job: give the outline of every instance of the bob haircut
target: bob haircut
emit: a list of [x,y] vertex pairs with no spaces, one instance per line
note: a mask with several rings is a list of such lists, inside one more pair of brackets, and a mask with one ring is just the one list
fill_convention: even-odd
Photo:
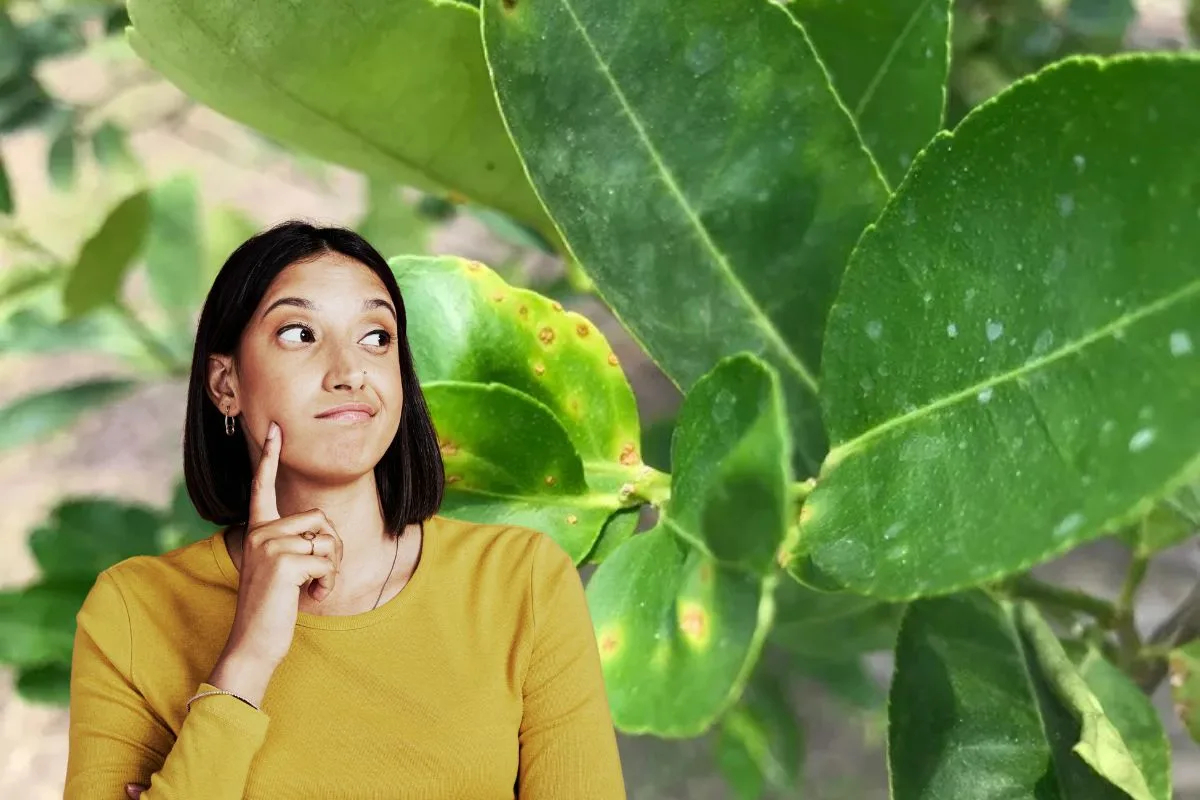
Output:
[[386,528],[397,534],[407,525],[423,522],[439,510],[444,494],[444,468],[437,437],[415,370],[407,334],[407,315],[398,284],[385,258],[360,235],[342,228],[314,226],[300,221],[285,221],[248,239],[229,256],[210,287],[199,319],[189,381],[183,442],[185,483],[191,500],[201,517],[221,527],[248,522],[252,468],[244,437],[225,435],[223,415],[207,394],[209,356],[215,354],[234,355],[247,325],[272,281],[288,266],[329,253],[338,253],[363,264],[382,280],[398,314],[397,348],[404,396],[398,432],[374,471]]

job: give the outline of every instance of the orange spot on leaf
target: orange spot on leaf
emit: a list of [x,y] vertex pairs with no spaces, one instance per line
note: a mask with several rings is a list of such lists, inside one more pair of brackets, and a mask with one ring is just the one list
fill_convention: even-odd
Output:
[[555,332],[551,327],[545,326],[540,330],[538,335],[540,340],[545,344],[549,345],[555,340]]

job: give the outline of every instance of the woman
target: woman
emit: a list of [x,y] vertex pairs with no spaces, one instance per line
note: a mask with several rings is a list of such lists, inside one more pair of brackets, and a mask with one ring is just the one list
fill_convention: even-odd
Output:
[[595,640],[579,576],[568,556],[550,537],[524,527],[463,522],[439,516],[444,475],[437,439],[408,350],[404,302],[385,259],[353,232],[289,222],[252,238],[232,254],[214,281],[200,318],[190,380],[183,446],[187,490],[200,515],[223,528],[211,537],[160,556],[131,557],[101,573],[79,613],[72,668],[66,800],[135,797],[143,800],[269,798],[497,798],[591,800],[626,796]]

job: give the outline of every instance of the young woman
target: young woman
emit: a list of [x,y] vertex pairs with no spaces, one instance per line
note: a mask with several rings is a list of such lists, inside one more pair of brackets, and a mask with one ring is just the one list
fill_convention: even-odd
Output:
[[186,486],[200,515],[222,528],[211,537],[160,556],[132,557],[102,572],[78,614],[71,680],[66,800],[139,797],[143,800],[233,800],[241,798],[514,798],[529,800],[607,800],[626,796],[592,625],[579,576],[566,553],[548,536],[520,526],[469,523],[439,516],[444,477],[437,436],[425,405],[408,345],[404,302],[385,259],[353,232],[288,222],[251,238],[232,254],[214,281],[198,324],[183,443]]

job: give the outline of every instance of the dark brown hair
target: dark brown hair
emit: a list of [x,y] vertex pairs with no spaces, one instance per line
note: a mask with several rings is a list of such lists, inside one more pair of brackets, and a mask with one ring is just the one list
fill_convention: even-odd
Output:
[[315,226],[298,221],[286,221],[250,238],[229,255],[208,292],[199,320],[190,373],[183,443],[185,484],[191,500],[202,518],[221,526],[247,522],[252,468],[243,436],[226,436],[223,415],[207,395],[207,373],[210,354],[234,354],[246,327],[273,279],[286,267],[327,253],[338,253],[362,263],[380,278],[394,303],[398,318],[398,351],[404,396],[399,430],[374,471],[386,525],[391,532],[401,532],[406,525],[424,521],[440,509],[444,491],[444,469],[437,438],[413,364],[406,328],[406,311],[397,282],[386,260],[364,238],[347,229]]

